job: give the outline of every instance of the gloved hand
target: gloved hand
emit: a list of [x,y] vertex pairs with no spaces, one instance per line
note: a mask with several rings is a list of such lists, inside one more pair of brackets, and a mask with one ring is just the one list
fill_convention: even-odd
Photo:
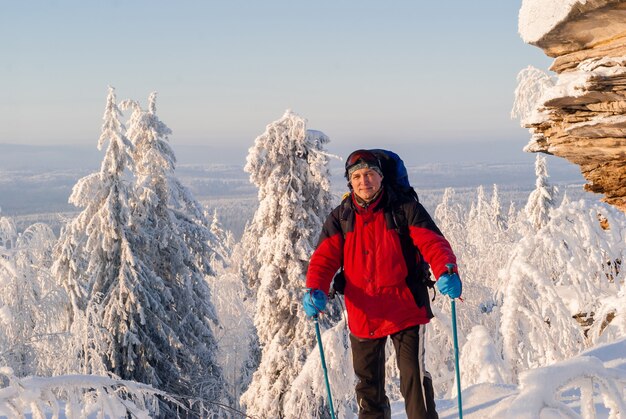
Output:
[[461,296],[462,290],[462,284],[460,280],[459,275],[455,272],[451,272],[455,267],[452,263],[447,265],[449,271],[439,277],[436,283],[437,287],[441,293],[448,296],[453,299]]
[[303,297],[302,302],[304,310],[307,316],[311,317],[316,315],[325,310],[327,303],[328,299],[325,293],[318,289],[309,289],[307,293]]

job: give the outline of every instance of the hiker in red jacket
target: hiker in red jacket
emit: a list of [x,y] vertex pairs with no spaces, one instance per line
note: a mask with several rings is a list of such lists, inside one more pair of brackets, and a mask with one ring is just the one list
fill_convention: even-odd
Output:
[[[387,337],[391,337],[395,350],[407,416],[410,419],[425,418],[438,418],[435,408],[432,380],[424,368],[424,327],[433,316],[430,310],[428,291],[418,272],[417,255],[421,254],[438,279],[437,285],[441,293],[457,299],[461,294],[461,283],[456,270],[456,258],[449,244],[422,205],[415,199],[403,199],[384,181],[381,161],[369,150],[356,150],[346,160],[346,175],[351,191],[350,197],[332,211],[326,220],[316,249],[311,258],[307,274],[306,285],[309,290],[303,298],[304,311],[312,317],[325,309],[330,286],[335,273],[342,267],[345,278],[344,298],[347,310],[354,369],[358,379],[356,390],[360,419],[390,419],[389,401],[385,393],[385,346]],[[401,213],[408,228],[406,234],[410,251],[401,236],[397,213]],[[448,267],[449,263],[453,268],[450,274]]]

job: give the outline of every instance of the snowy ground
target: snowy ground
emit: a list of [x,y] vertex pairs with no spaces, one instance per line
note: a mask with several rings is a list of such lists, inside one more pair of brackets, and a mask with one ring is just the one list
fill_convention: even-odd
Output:
[[[522,374],[520,387],[484,383],[471,386],[463,390],[463,414],[465,418],[540,418],[551,419],[571,417],[596,418],[626,418],[626,338],[616,342],[596,347],[573,358],[547,367],[535,369]],[[156,392],[146,385],[125,383],[103,377],[85,376],[68,376],[70,377],[38,378],[28,377],[14,381],[0,392],[0,418],[13,418],[16,412],[31,412],[35,407],[45,408],[48,418],[55,412],[61,417],[81,417],[79,404],[75,400],[70,406],[76,416],[64,410],[69,407],[64,402],[58,402],[51,392],[57,390],[69,395],[79,387],[112,388],[121,385],[127,385],[130,391],[136,391],[139,396],[133,403],[123,402],[113,396],[104,396],[115,392],[100,391],[98,397],[83,407],[94,417],[103,410],[113,415],[132,405],[138,417],[146,417],[141,412],[150,402],[144,398]],[[458,418],[457,399],[437,400],[440,419]],[[392,402],[392,419],[406,419],[402,400]],[[590,400],[584,390],[594,387],[593,404]],[[610,409],[612,405],[614,410],[612,416]]]
[[[626,418],[626,338],[613,343],[599,346],[584,352],[576,357],[547,367],[535,369],[522,374],[522,383],[519,388],[486,383],[474,385],[462,390],[463,414],[464,418],[561,418],[572,417],[595,418]],[[437,400],[439,416],[442,419],[458,417],[457,399]],[[403,401],[397,401],[392,404],[392,419],[405,419]],[[594,391],[593,404],[584,390],[592,387]],[[611,405],[615,411],[611,417]]]

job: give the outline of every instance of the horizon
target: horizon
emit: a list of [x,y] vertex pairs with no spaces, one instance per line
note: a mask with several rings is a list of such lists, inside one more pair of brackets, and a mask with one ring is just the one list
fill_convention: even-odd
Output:
[[[510,143],[503,141],[483,141],[469,144],[463,141],[442,143],[428,142],[419,144],[411,143],[376,143],[353,145],[335,144],[332,139],[325,149],[331,155],[330,166],[336,165],[338,160],[343,165],[343,159],[358,147],[389,149],[398,153],[407,166],[413,167],[428,164],[521,164],[533,163],[537,154],[523,151],[524,144],[517,144],[519,149],[512,148]],[[92,145],[84,144],[23,144],[0,142],[0,169],[11,169],[28,166],[32,157],[28,152],[32,151],[41,158],[54,157],[55,160],[47,160],[35,159],[32,166],[58,168],[69,167],[74,168],[97,169],[106,150],[106,145],[99,151],[95,139]],[[245,166],[248,149],[254,145],[254,139],[247,146],[236,144],[229,144],[217,146],[210,144],[179,144],[169,141],[176,156],[178,165],[213,164],[220,164]],[[572,169],[571,173],[580,173],[579,167],[562,158],[544,154],[548,160],[549,165]],[[85,153],[84,158],[76,161],[75,151]],[[580,180],[584,181],[581,173]],[[52,155],[45,155],[48,151]]]

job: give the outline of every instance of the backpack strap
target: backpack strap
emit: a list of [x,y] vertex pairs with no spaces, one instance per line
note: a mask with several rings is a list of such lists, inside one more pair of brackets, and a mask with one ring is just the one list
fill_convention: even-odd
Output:
[[[346,235],[350,228],[354,223],[354,210],[351,201],[351,193],[349,192],[344,195],[341,204],[340,203],[339,218],[340,226],[344,240],[345,242]],[[329,294],[329,299],[334,299],[335,295],[344,293],[346,279],[345,281],[343,262],[343,251],[342,253],[342,262],[340,268],[333,278]]]
[[349,230],[351,226],[354,222],[354,210],[352,206],[351,199],[351,193],[346,193],[341,203],[340,216],[340,225],[344,239],[346,238],[346,234]]
[[410,279],[416,278],[418,282],[433,290],[433,296],[432,301],[434,301],[436,296],[436,290],[434,287],[435,281],[432,281],[429,266],[424,259],[420,251],[414,244],[410,235],[407,217],[401,202],[392,206],[391,211],[391,219],[399,237],[402,250],[406,266],[409,273],[408,280],[408,284],[411,289],[412,285]]

